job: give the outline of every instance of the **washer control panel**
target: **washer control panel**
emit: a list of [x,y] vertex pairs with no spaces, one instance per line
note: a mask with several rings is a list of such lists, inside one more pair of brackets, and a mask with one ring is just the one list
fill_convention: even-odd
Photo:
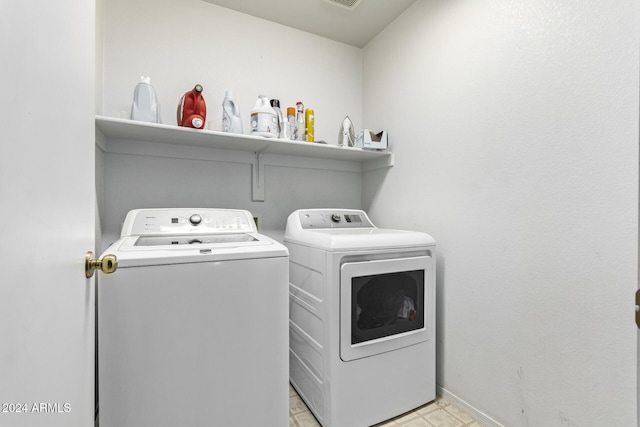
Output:
[[302,229],[340,228],[375,228],[364,211],[357,210],[313,209],[298,211],[299,219]]
[[254,219],[250,212],[244,210],[222,209],[205,208],[197,209],[180,208],[178,209],[141,209],[130,211],[127,216],[123,225],[121,237],[138,235],[145,236],[207,234],[256,233],[257,229]]

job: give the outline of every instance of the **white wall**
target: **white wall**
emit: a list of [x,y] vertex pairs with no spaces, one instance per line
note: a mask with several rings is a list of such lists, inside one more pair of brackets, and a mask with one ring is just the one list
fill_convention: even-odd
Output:
[[[249,134],[249,115],[259,94],[280,99],[283,112],[298,101],[315,110],[316,138],[336,145],[340,124],[347,114],[357,126],[361,126],[362,106],[362,50],[197,0],[104,0],[104,35],[103,106],[101,114],[118,117],[128,116],[134,89],[140,75],[149,75],[158,95],[164,124],[176,124],[176,107],[181,96],[197,83],[202,83],[207,104],[207,128],[219,131],[225,90],[232,89],[241,108],[244,133]],[[110,153],[104,155],[104,206],[101,217],[106,245],[119,234],[121,223],[127,211],[134,208],[183,206],[242,208],[260,214],[265,234],[281,238],[288,214],[297,208],[335,206],[359,208],[361,200],[361,174],[357,172],[300,168],[298,159],[293,158],[283,166],[265,166],[265,202],[253,202],[251,196],[251,171],[249,165],[220,162],[208,151],[187,146],[183,151],[188,159],[150,157]]]
[[265,202],[251,202],[251,174],[250,165],[215,161],[207,156],[203,150],[192,150],[202,155],[199,160],[107,153],[105,157],[103,228],[105,234],[104,245],[109,245],[119,234],[127,210],[138,208],[169,207],[214,207],[246,209],[260,216],[263,233],[277,239],[282,240],[287,216],[296,209],[303,207],[349,206],[360,208],[361,178],[358,172],[330,171],[286,167],[268,166],[265,170]]
[[361,125],[362,79],[362,50],[287,27],[197,0],[104,0],[106,4],[105,14],[104,79],[104,116],[129,115],[134,88],[141,74],[149,75],[158,95],[164,124],[176,124],[176,108],[180,97],[197,83],[202,83],[207,104],[207,128],[219,131],[222,117],[222,103],[225,90],[233,90],[242,112],[244,133],[249,133],[249,115],[259,95],[280,99],[283,110],[299,101],[316,112],[316,138],[336,145],[339,126],[347,114],[357,125]]
[[408,228],[430,232],[438,241],[438,382],[445,394],[458,398],[505,426],[636,426],[636,341],[632,299],[636,288],[638,251],[638,39],[640,15],[637,2],[626,0],[612,4],[591,0],[549,1],[502,0],[487,2],[456,0],[420,0],[364,49],[363,126],[389,130],[397,165],[390,170],[365,173],[363,206],[381,226]]

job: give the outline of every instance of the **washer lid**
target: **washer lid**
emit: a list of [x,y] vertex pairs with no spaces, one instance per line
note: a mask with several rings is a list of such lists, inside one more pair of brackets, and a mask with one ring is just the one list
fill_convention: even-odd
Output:
[[179,235],[157,236],[142,236],[135,240],[134,246],[163,246],[186,245],[209,244],[242,243],[259,241],[257,238],[249,234],[210,234],[208,235]]
[[286,247],[278,242],[264,235],[253,233],[246,235],[241,234],[224,236],[202,236],[202,241],[193,236],[188,236],[192,241],[184,241],[185,236],[159,236],[155,237],[129,236],[121,238],[112,244],[104,253],[110,253],[116,255],[118,262],[118,268],[157,265],[164,265],[203,262],[211,262],[285,257],[289,255]]

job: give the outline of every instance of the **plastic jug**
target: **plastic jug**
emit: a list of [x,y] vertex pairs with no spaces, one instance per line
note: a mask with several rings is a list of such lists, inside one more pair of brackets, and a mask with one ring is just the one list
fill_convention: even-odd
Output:
[[225,94],[225,97],[222,104],[223,109],[222,124],[222,131],[225,132],[242,134],[242,125],[239,107],[233,95],[232,91],[228,90]]
[[277,115],[274,109],[270,106],[269,100],[265,96],[260,95],[257,100],[253,110],[251,112],[251,131],[252,135],[256,135],[276,138],[278,135],[279,128]]
[[140,82],[135,86],[130,118],[134,120],[156,123],[161,123],[160,108],[155,91],[151,83],[150,77],[146,76],[140,76]]
[[203,129],[206,121],[206,104],[203,96],[202,95],[203,88],[201,84],[196,84],[193,90],[186,92],[182,97],[179,103],[177,111],[177,121],[179,126],[196,128],[197,129]]

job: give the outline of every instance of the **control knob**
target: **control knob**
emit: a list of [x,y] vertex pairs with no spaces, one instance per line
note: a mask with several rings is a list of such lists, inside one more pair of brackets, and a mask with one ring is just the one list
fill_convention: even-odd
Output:
[[331,215],[331,219],[332,221],[337,223],[341,221],[341,218],[339,214],[335,213]]
[[200,224],[202,221],[202,217],[198,214],[194,214],[190,216],[189,220],[191,224],[195,226]]

